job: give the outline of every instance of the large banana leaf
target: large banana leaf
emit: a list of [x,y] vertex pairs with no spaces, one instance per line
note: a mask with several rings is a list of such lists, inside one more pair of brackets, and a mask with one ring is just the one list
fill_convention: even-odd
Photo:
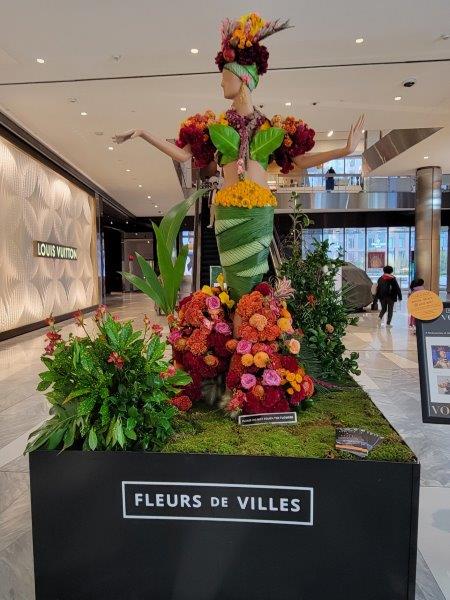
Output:
[[155,233],[157,245],[157,251],[158,263],[162,281],[166,296],[166,300],[170,303],[172,303],[174,296],[176,299],[176,294],[179,288],[180,282],[175,281],[174,272],[174,267],[171,255],[166,245],[166,241],[156,223],[153,223],[153,229]]
[[283,129],[274,127],[257,132],[253,137],[250,146],[250,155],[251,159],[266,164],[270,155],[278,148],[279,148],[283,141],[285,133]]
[[237,131],[233,128],[229,126],[221,124],[213,124],[209,126],[209,133],[212,141],[217,150],[225,157],[227,157],[228,163],[238,159],[240,143],[240,137]]
[[196,200],[209,191],[201,188],[195,192],[189,197],[173,207],[164,217],[160,223],[159,228],[163,237],[166,241],[166,245],[171,257],[178,233],[182,223],[187,214],[187,213],[194,204]]

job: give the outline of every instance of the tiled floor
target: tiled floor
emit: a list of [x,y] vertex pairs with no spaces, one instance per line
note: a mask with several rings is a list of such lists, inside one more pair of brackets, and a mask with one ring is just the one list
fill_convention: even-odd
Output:
[[[376,329],[376,315],[368,313],[362,316],[359,327],[350,329],[346,338],[347,349],[360,351],[362,373],[359,380],[394,426],[403,436],[419,457],[422,464],[422,483],[419,534],[419,550],[416,600],[450,600],[450,429],[443,425],[424,425],[421,420],[415,338],[408,333],[406,315],[400,306],[394,317],[394,330]],[[28,435],[47,415],[47,406],[44,397],[35,391],[37,376],[41,369],[39,358],[43,345],[41,331],[0,343],[0,600],[34,600],[33,579],[31,522],[29,500],[28,461],[22,454]],[[149,301],[139,294],[115,302],[112,311],[122,318],[134,318],[137,326],[141,325],[144,312],[157,319]],[[70,323],[63,328],[65,333],[75,329]]]

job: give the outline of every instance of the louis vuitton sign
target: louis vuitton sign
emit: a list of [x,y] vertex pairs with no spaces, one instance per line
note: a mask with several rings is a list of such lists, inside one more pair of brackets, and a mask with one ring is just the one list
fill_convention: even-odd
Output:
[[57,259],[73,260],[77,260],[77,248],[68,246],[66,246],[47,242],[37,241],[33,241],[34,249],[34,255],[38,257]]

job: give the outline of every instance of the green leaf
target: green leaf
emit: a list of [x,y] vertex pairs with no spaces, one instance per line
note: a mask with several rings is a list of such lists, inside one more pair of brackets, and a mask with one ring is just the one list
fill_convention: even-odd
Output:
[[81,402],[80,403],[77,408],[77,415],[78,417],[85,416],[89,415],[92,411],[94,407],[96,402],[95,397],[91,396],[86,398]]
[[269,157],[276,149],[280,147],[283,142],[285,133],[283,129],[274,127],[259,131],[254,136],[250,145],[250,156],[252,160],[267,163]]
[[181,286],[181,284],[184,274],[189,248],[186,244],[180,250],[179,254],[175,262],[172,275],[174,284],[172,302],[173,300],[173,307],[175,307],[177,300],[178,292]]
[[137,440],[137,435],[135,431],[127,428],[127,429],[124,430],[124,433],[126,437],[132,440]]
[[167,303],[167,307],[171,313],[175,305],[175,301],[177,290],[175,287],[175,283],[173,275],[174,269],[171,254],[166,246],[166,242],[158,226],[153,222],[153,230],[154,230],[157,242],[157,250],[158,262],[162,280],[163,280],[163,287]]
[[38,390],[36,391],[44,391],[49,388],[52,384],[52,382],[50,381],[40,381],[36,389]]
[[229,126],[221,124],[213,124],[209,126],[209,132],[211,140],[218,151],[223,155],[232,158],[232,160],[237,160],[239,152],[240,142],[240,137],[237,131],[233,128]]
[[73,399],[87,394],[91,393],[92,389],[90,388],[83,388],[72,391],[67,397],[66,397],[62,403],[63,405],[67,403]]
[[115,349],[119,344],[118,331],[118,325],[113,319],[109,314],[106,320],[103,327],[107,337],[112,344]]
[[95,450],[98,442],[96,433],[94,428],[92,426],[89,433],[88,442],[89,446],[91,450]]
[[72,446],[74,442],[75,434],[76,424],[75,420],[73,420],[67,430],[64,436],[64,443],[63,450],[64,450]]
[[182,223],[190,208],[194,205],[197,200],[207,192],[204,188],[196,191],[186,199],[174,206],[163,218],[159,226],[161,232],[163,237],[166,241],[166,245],[170,255],[171,255]]
[[224,166],[237,160],[235,156],[230,156],[222,155],[220,159],[220,165],[223,166]]
[[48,450],[53,450],[57,448],[61,442],[63,438],[66,431],[66,427],[62,427],[53,432],[48,441],[48,442],[47,446]]
[[116,424],[115,431],[117,440],[120,446],[123,448],[126,442],[123,430],[122,421],[120,417],[116,420]]
[[130,273],[124,272],[120,272],[120,274],[139,290],[141,291],[154,301],[157,306],[166,314],[168,314],[166,310],[166,301],[163,289],[156,275],[150,284],[148,279],[143,279]]

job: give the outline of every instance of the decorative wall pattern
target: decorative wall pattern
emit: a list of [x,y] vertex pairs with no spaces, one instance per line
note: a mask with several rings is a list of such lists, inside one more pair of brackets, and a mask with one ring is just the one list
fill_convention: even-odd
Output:
[[[4,139],[0,137],[0,332],[8,330],[45,319],[51,312],[55,316],[93,305],[98,301],[97,274],[95,251],[95,201],[85,192],[55,172],[39,163]],[[34,256],[33,244],[35,240],[77,247],[77,260],[56,260]]]

